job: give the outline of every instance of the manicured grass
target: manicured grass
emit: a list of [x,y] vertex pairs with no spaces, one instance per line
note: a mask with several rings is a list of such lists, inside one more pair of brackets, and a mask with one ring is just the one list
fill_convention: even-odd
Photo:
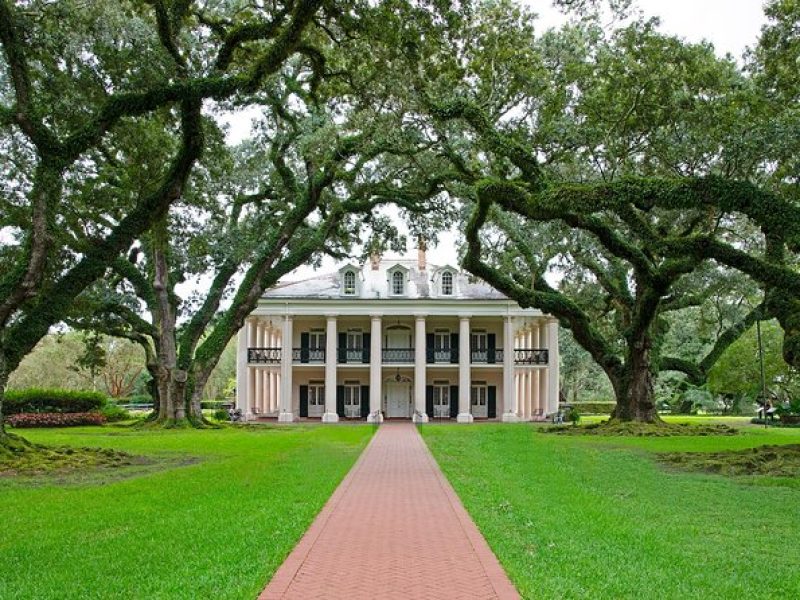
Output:
[[[141,431],[107,428],[21,431],[37,443],[80,446],[101,446],[133,453],[168,457],[162,469],[131,473],[129,478],[91,476],[54,485],[56,480],[0,478],[0,598],[16,599],[75,598],[254,598],[287,555],[365,446],[373,430],[365,426],[302,427],[207,430]],[[177,466],[183,459],[200,459],[196,463]]]
[[527,425],[423,426],[422,433],[443,470],[524,598],[800,598],[800,555],[796,552],[800,533],[800,483],[797,479],[737,478],[666,470],[651,458],[652,451],[708,451],[800,442],[800,430],[746,428],[740,436],[639,438],[566,437],[544,434]]

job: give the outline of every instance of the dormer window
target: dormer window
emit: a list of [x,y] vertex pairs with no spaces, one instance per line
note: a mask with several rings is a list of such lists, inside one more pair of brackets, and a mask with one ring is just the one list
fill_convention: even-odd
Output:
[[442,274],[441,281],[441,294],[447,296],[453,295],[453,275],[451,271],[446,271]]
[[393,295],[405,295],[405,274],[401,271],[396,271],[392,273],[391,282],[391,289]]
[[342,284],[342,291],[344,295],[356,295],[356,276],[355,272],[351,270],[348,270],[343,273]]

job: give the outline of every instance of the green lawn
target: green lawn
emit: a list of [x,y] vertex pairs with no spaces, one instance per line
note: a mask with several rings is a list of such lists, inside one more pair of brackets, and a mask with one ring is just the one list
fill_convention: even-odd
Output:
[[511,578],[524,598],[800,598],[800,482],[795,479],[729,479],[722,476],[668,472],[649,458],[652,451],[704,451],[752,447],[768,443],[800,443],[800,430],[747,428],[741,436],[710,437],[636,438],[569,437],[546,435],[527,425],[430,425],[421,430],[434,455]]
[[[49,444],[108,447],[138,454],[155,454],[173,458],[162,468],[133,471],[134,477],[114,480],[97,476],[81,482],[71,481],[57,485],[6,478],[0,479],[0,599],[91,598],[254,598],[289,552],[365,446],[373,430],[364,426],[312,426],[247,430],[169,431],[141,432],[108,428],[87,428],[63,430],[26,430],[22,433],[32,441]],[[194,464],[176,467],[176,461],[191,457],[200,460]]]

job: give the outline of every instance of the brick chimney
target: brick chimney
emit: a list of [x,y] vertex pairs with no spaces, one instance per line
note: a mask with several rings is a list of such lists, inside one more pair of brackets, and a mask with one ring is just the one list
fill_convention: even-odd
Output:
[[424,239],[420,235],[417,242],[418,250],[418,271],[425,271],[427,266],[426,255],[426,243]]

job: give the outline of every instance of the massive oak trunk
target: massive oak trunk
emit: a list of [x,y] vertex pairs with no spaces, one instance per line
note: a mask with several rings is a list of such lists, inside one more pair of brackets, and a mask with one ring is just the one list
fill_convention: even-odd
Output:
[[657,423],[661,421],[656,409],[654,386],[655,373],[651,358],[651,350],[652,342],[649,336],[643,334],[637,336],[630,344],[626,363],[615,375],[610,377],[615,394],[616,406],[612,416],[612,420],[624,422],[634,422]]

